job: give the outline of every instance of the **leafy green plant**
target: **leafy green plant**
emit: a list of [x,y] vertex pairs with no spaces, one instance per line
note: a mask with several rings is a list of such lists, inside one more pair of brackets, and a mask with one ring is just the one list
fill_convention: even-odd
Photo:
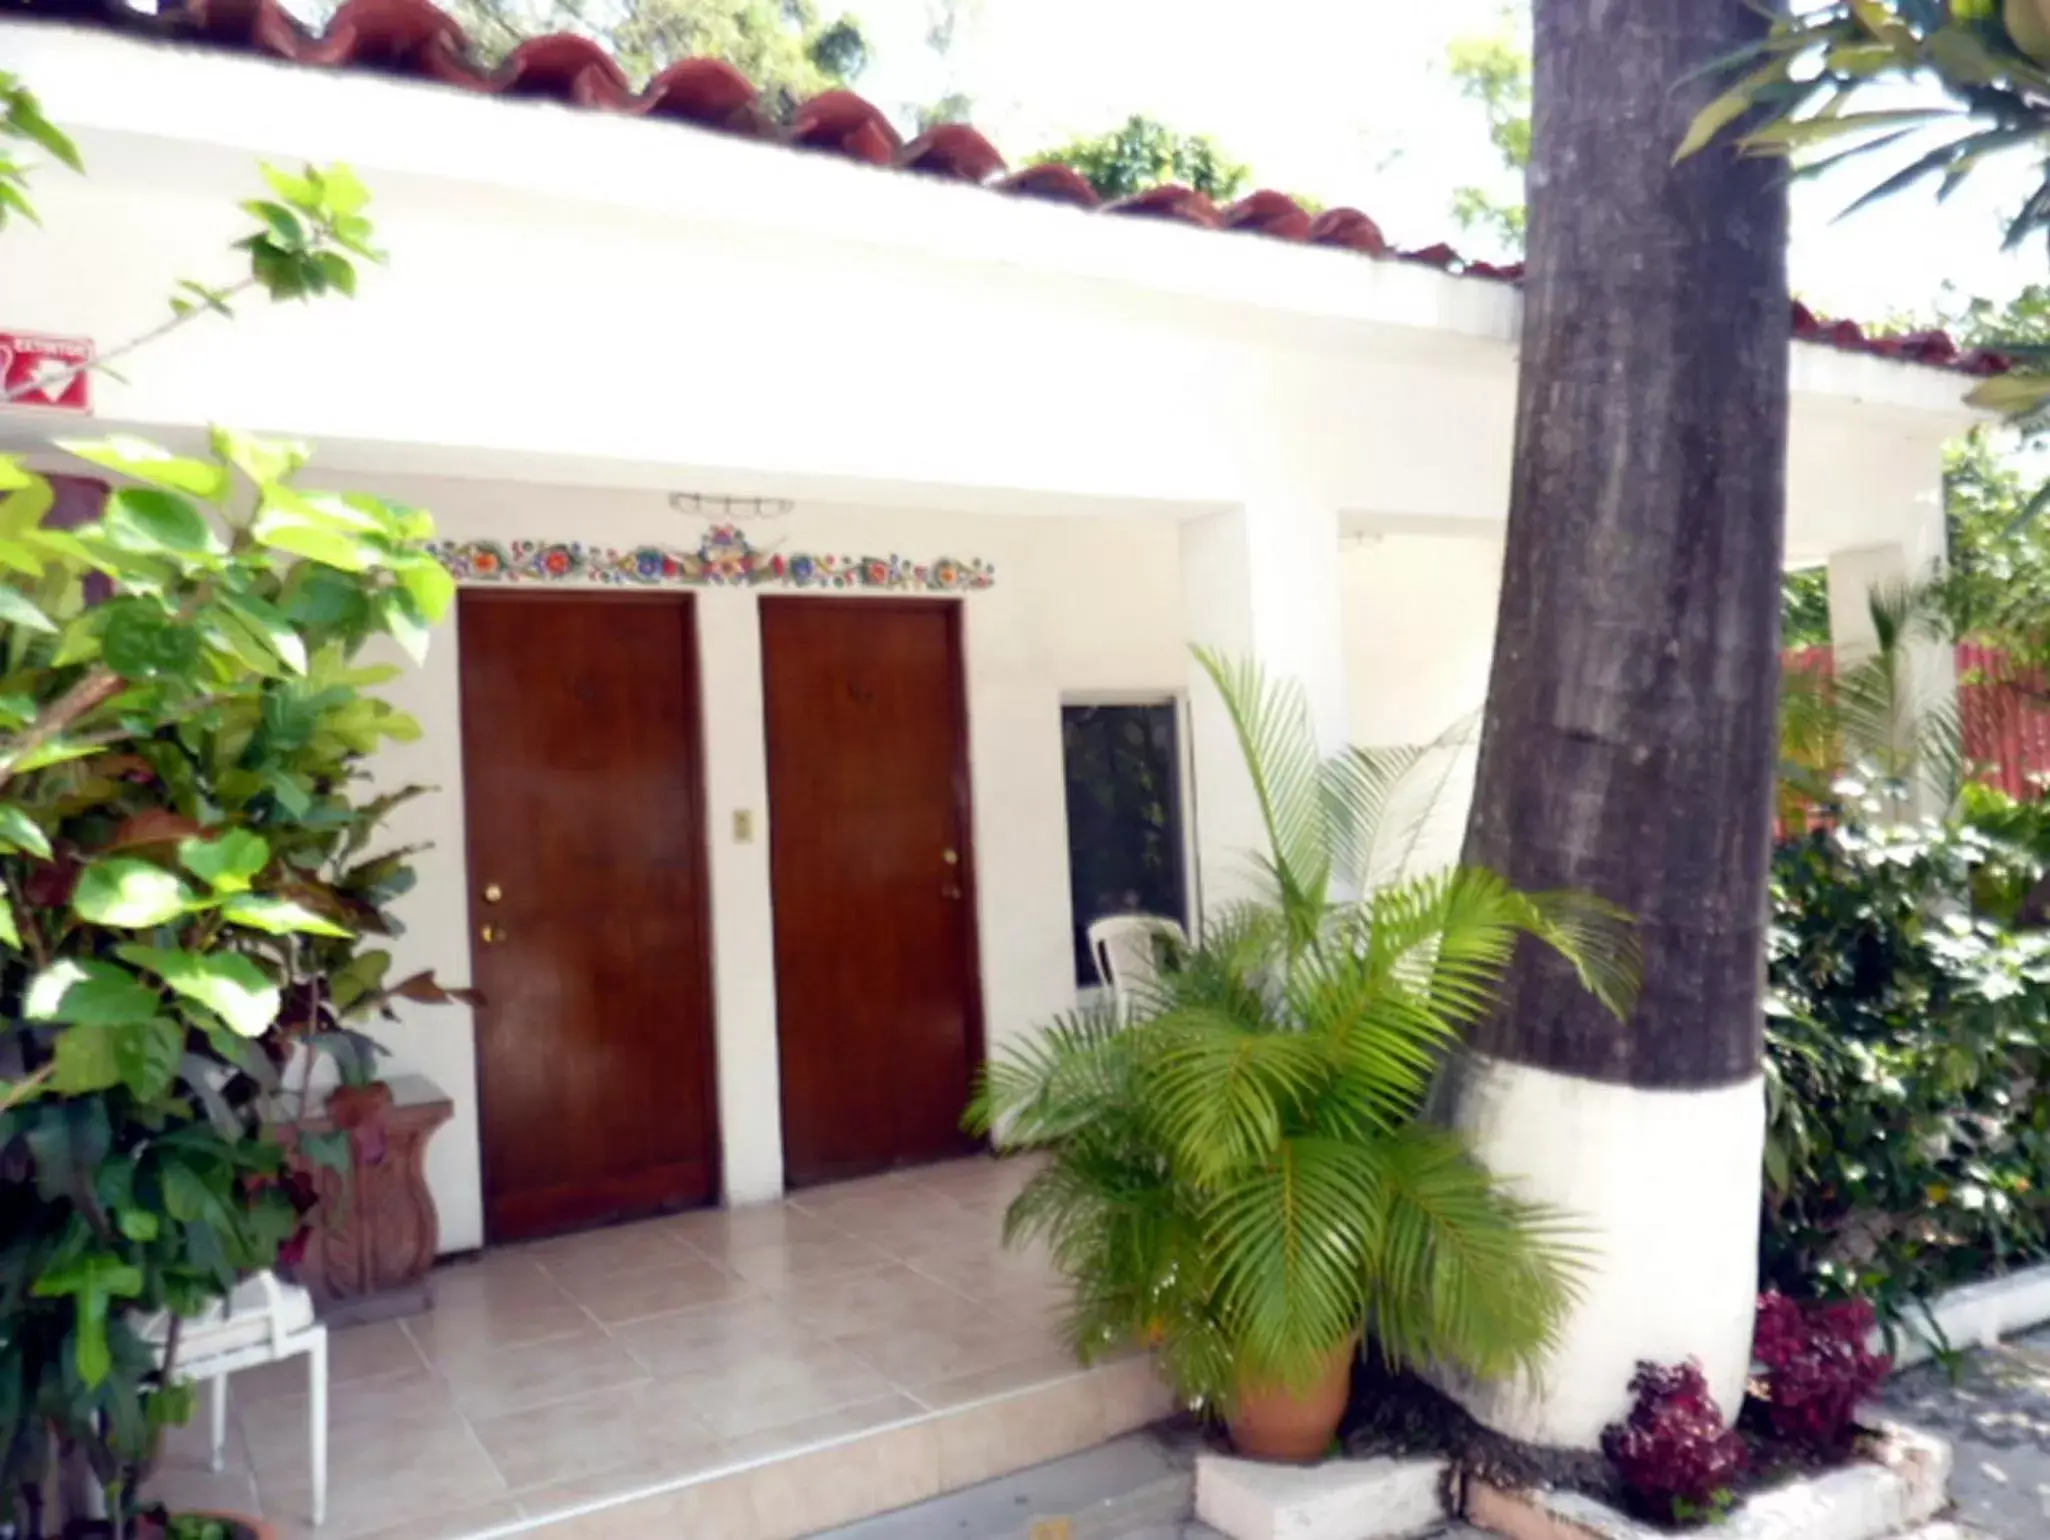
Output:
[[265,1134],[265,1101],[311,1022],[286,1018],[286,999],[332,985],[367,918],[347,857],[383,805],[353,799],[364,758],[417,726],[371,693],[393,670],[364,667],[357,655],[372,638],[391,637],[417,654],[453,595],[452,580],[423,546],[433,527],[424,513],[369,497],[300,488],[304,449],[217,431],[209,458],[183,458],[129,439],[67,445],[73,453],[127,479],[96,523],[68,531],[45,524],[54,496],[45,479],[7,464],[0,507],[0,1000],[12,1025],[0,1039],[0,1065],[15,1092],[0,1120],[0,1512],[38,1535],[37,1494],[58,1457],[80,1458],[107,1494],[122,1535],[158,1429],[190,1408],[139,1328],[148,1314],[190,1315],[275,1258],[303,1221],[277,1142]]
[[1877,588],[1866,596],[1876,644],[1867,656],[1825,667],[1790,667],[1783,671],[1780,708],[1782,805],[1784,810],[1827,808],[1838,799],[1837,783],[1850,776],[1861,777],[1861,795],[1879,801],[1892,818],[1911,818],[1920,791],[1947,809],[1964,786],[1964,734],[1956,703],[1916,675],[1917,643],[1948,644],[1951,636],[1939,586],[1927,583]]
[[[52,486],[13,457],[0,457],[0,1013],[0,1488],[0,1527],[21,1540],[46,1534],[131,1536],[160,1429],[189,1416],[191,1396],[176,1380],[180,1318],[222,1298],[242,1274],[272,1265],[303,1226],[306,1184],[293,1178],[266,1115],[291,1055],[332,1046],[331,1020],[403,996],[430,998],[431,978],[383,984],[388,958],[362,940],[394,929],[382,905],[403,888],[405,852],[362,860],[363,843],[391,803],[355,797],[363,762],[382,742],[418,731],[372,692],[392,671],[363,667],[358,653],[383,636],[419,657],[454,588],[427,548],[428,516],[373,497],[300,488],[306,449],[217,430],[203,459],[125,438],[62,446],[123,482],[91,525],[56,528]],[[363,184],[340,165],[296,174],[265,166],[270,195],[242,205],[257,227],[237,244],[248,269],[225,284],[181,283],[167,320],[79,367],[97,369],[256,290],[279,302],[355,291],[357,259],[378,260]],[[0,218],[36,219],[22,145],[78,171],[79,154],[18,77],[0,72]],[[107,1517],[87,1518],[96,1488]]]
[[1220,202],[1237,196],[1251,176],[1247,166],[1230,159],[1208,135],[1180,133],[1157,120],[1135,114],[1116,129],[1098,135],[1080,138],[1034,157],[1033,164],[1063,164],[1080,173],[1104,199],[1124,198],[1162,184],[1179,183]]
[[1362,1330],[1394,1364],[1446,1363],[1488,1377],[1531,1368],[1555,1334],[1575,1287],[1576,1251],[1568,1217],[1518,1199],[1474,1160],[1457,1136],[1420,1120],[1421,1103],[1442,1054],[1487,1009],[1519,938],[1532,937],[1561,951],[1610,1008],[1627,1012],[1638,967],[1634,931],[1609,907],[1579,894],[1520,894],[1493,873],[1467,868],[1391,883],[1356,899],[1379,817],[1422,751],[1351,751],[1322,761],[1300,690],[1266,683],[1256,668],[1199,654],[1231,713],[1263,816],[1269,847],[1256,858],[1269,895],[1217,917],[1124,1028],[1109,1007],[1061,1019],[990,1066],[969,1116],[972,1126],[1051,1154],[1006,1214],[1007,1241],[1044,1236],[1072,1288],[1068,1332],[1085,1358],[1133,1341],[1155,1345],[1186,1397],[1228,1408],[1242,1385],[1307,1384]]
[[2050,1230],[2050,1102],[2039,1093],[2050,1064],[2050,935],[2016,932],[1975,906],[1975,895],[2026,892],[2044,869],[2039,856],[1967,821],[1903,823],[1853,797],[1837,827],[1783,842],[1774,863],[1767,1028],[1768,1139],[1761,1261],[1764,1282],[1798,1296],[1868,1297],[1892,1324],[1915,1319],[1917,1303],[1947,1285],[1979,1279],[2046,1252]]

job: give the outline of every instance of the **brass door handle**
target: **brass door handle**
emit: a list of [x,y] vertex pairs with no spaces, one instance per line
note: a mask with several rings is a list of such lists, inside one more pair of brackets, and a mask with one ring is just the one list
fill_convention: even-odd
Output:
[[480,941],[485,945],[494,945],[503,942],[505,938],[504,928],[487,923],[481,927],[479,933]]

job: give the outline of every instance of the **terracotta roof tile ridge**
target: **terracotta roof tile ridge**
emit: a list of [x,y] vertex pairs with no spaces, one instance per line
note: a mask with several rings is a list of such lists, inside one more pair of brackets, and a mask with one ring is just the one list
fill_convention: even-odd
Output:
[[[852,89],[834,88],[800,103],[785,124],[776,123],[756,85],[732,65],[706,56],[678,60],[636,90],[625,67],[598,42],[578,33],[559,33],[521,41],[495,69],[482,64],[462,24],[430,0],[346,0],[318,34],[305,27],[276,0],[166,0],[158,13],[144,12],[128,0],[0,0],[0,16],[38,17],[255,53],[303,66],[385,73],[489,95],[545,98],[581,109],[667,119],[983,187],[1014,196],[1405,261],[1464,277],[1518,283],[1523,263],[1499,264],[1467,257],[1446,242],[1415,250],[1393,249],[1371,216],[1348,206],[1313,212],[1282,192],[1262,188],[1222,208],[1195,188],[1165,183],[1107,203],[1081,174],[1064,165],[1036,162],[1013,172],[990,140],[966,122],[935,125],[906,143],[886,112]],[[1824,320],[1796,301],[1790,312],[1791,337],[1846,350],[1977,374],[2003,373],[2013,361],[1992,349],[1964,350],[1943,330],[1886,336],[1847,320]]]

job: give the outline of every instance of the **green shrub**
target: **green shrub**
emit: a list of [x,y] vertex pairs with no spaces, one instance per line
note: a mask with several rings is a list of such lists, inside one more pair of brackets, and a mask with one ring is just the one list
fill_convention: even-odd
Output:
[[1767,1030],[1769,1119],[1761,1267],[1766,1284],[1794,1293],[1870,1297],[1890,1322],[1910,1316],[1914,1300],[2050,1253],[2050,1098],[2040,1096],[2050,1044],[2050,935],[2014,931],[1974,901],[1974,892],[2010,897],[2031,887],[2042,869],[2034,856],[1981,827],[1999,808],[1985,804],[1986,819],[1889,827],[1860,821],[1855,806],[1843,824],[1783,842],[1775,857]]

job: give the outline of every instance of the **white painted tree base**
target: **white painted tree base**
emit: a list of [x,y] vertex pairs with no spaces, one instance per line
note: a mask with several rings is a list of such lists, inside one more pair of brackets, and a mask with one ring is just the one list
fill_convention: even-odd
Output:
[[1453,1119],[1481,1160],[1525,1196],[1563,1210],[1583,1229],[1589,1264],[1583,1290],[1540,1383],[1475,1384],[1443,1375],[1442,1386],[1490,1428],[1529,1443],[1572,1449],[1596,1449],[1603,1428],[1627,1414],[1629,1381],[1639,1361],[1701,1360],[1720,1408],[1734,1418],[1747,1380],[1754,1313],[1764,1109],[1762,1078],[1708,1091],[1660,1091],[1612,1085],[1470,1054],[1453,1106]]

